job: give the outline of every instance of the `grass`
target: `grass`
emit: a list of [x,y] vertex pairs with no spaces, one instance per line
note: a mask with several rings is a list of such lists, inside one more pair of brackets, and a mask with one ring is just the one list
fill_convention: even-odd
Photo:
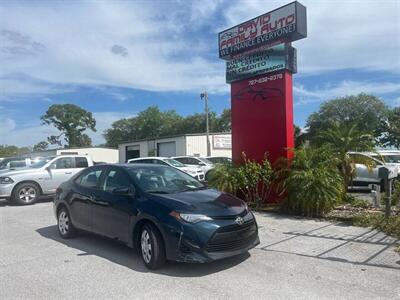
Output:
[[357,226],[366,227],[371,227],[379,230],[387,234],[395,237],[400,239],[400,215],[395,215],[385,218],[383,212],[375,212],[371,213],[367,212],[353,216],[352,221],[353,225]]

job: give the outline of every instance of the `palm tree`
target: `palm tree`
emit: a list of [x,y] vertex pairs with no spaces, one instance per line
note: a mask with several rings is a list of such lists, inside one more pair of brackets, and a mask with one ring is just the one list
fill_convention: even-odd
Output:
[[281,159],[276,166],[275,180],[275,184],[281,194],[286,196],[284,207],[290,211],[308,216],[320,216],[332,209],[341,200],[343,193],[343,185],[341,176],[337,168],[338,160],[328,149],[307,147],[294,149],[294,155],[293,159]]
[[339,160],[339,170],[343,178],[345,190],[347,189],[351,182],[355,172],[355,163],[359,163],[367,165],[367,167],[371,168],[371,161],[369,161],[360,156],[350,156],[349,151],[369,151],[373,150],[374,142],[373,136],[362,132],[357,129],[357,124],[342,124],[340,125],[334,124],[331,128],[325,131],[321,132],[317,138],[320,143],[325,146],[330,148]]

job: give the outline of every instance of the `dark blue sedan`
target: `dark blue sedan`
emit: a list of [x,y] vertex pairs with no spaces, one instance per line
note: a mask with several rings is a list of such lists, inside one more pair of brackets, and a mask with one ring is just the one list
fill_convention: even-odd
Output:
[[54,202],[54,208],[58,223],[59,234],[64,238],[71,238],[80,230],[96,233],[122,242],[137,250],[147,268],[158,269],[168,260],[204,263],[237,255],[245,252],[259,244],[258,230],[255,218],[244,202],[236,197],[207,187],[187,174],[173,168],[159,165],[122,164],[120,165],[99,165],[87,168],[76,175],[59,187]]

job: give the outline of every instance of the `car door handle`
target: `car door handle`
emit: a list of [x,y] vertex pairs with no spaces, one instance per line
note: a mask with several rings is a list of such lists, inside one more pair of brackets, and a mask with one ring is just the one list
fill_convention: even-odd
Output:
[[72,174],[72,172],[65,172],[65,174]]

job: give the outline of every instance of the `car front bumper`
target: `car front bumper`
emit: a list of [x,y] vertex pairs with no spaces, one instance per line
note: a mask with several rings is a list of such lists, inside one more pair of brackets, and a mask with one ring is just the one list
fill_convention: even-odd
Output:
[[258,230],[256,221],[252,213],[248,212],[243,218],[245,224],[239,225],[235,222],[235,218],[220,220],[214,220],[210,222],[203,222],[183,226],[183,231],[177,243],[175,256],[172,260],[191,263],[205,263],[230,257],[245,253],[259,244]]
[[14,185],[15,184],[0,184],[0,199],[4,199],[5,198],[7,199],[11,197],[12,192]]

